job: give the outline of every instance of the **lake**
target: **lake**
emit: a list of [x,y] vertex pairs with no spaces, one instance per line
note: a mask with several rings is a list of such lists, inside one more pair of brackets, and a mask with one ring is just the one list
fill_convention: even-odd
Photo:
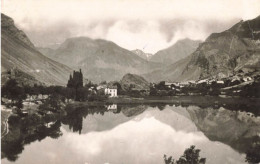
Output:
[[183,152],[192,145],[201,150],[200,157],[206,158],[206,163],[211,164],[230,163],[234,164],[245,163],[246,153],[255,143],[260,141],[260,118],[258,113],[252,113],[239,106],[233,107],[229,106],[225,107],[213,106],[201,107],[193,105],[184,106],[171,104],[129,105],[124,105],[113,104],[106,106],[87,106],[78,107],[66,116],[66,117],[56,121],[47,121],[37,125],[31,125],[30,120],[20,120],[19,124],[15,122],[9,125],[9,134],[2,139],[2,158],[1,162],[4,164],[12,163],[27,164],[54,164],[68,163],[87,164],[101,164],[105,163],[114,164],[131,164],[135,163],[150,164],[164,164],[163,155],[171,156],[175,159],[179,159]]

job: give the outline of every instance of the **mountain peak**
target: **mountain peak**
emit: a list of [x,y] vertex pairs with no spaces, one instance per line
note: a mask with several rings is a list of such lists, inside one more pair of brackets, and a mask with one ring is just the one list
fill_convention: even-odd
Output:
[[84,76],[91,80],[95,82],[119,80],[123,75],[129,72],[132,73],[142,73],[150,71],[151,69],[155,69],[160,66],[156,63],[150,63],[146,60],[142,58],[130,51],[121,47],[110,41],[99,39],[93,39],[86,37],[74,37],[68,39],[61,44],[59,48],[53,51],[47,50],[41,50],[45,55],[70,67],[76,69],[80,66],[84,72]]
[[150,60],[150,58],[151,58],[153,54],[149,53],[146,53],[139,49],[135,49],[135,50],[130,51],[142,58],[146,60]]
[[197,40],[193,40],[186,38],[184,39],[178,40],[175,44],[165,49],[159,51],[154,55],[151,57],[151,61],[166,64],[171,64],[176,62],[186,57],[196,50],[199,45],[200,42],[201,44],[201,41]]

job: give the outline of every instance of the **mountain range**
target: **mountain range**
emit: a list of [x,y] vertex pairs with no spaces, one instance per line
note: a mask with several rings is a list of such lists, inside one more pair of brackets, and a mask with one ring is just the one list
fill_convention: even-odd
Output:
[[130,51],[120,47],[114,43],[106,40],[98,39],[94,40],[87,37],[77,37],[73,38],[70,38],[61,44],[59,48],[55,50],[45,49],[38,49],[43,53],[54,60],[62,63],[74,69],[81,68],[84,76],[92,81],[97,82],[104,81],[121,80],[122,76],[128,73],[140,74],[148,72],[154,69],[159,69],[161,65],[157,63],[153,62],[149,62]]
[[13,19],[1,13],[2,21],[1,19],[2,34],[1,38],[2,44],[1,46],[2,50],[2,72],[7,72],[8,70],[15,69],[22,71],[27,75],[34,77],[37,80],[48,85],[65,85],[72,70],[81,68],[83,73],[84,77],[94,82],[109,81],[119,80],[127,73],[141,75],[150,82],[169,81],[179,81],[196,80],[206,78],[216,78],[228,76],[235,73],[240,70],[247,71],[256,70],[260,69],[260,16],[254,19],[245,21],[241,21],[225,31],[211,34],[204,42],[187,39],[180,40],[168,48],[160,51],[153,55],[149,54],[137,49],[133,51],[125,49],[110,41],[99,39],[91,39],[87,37],[79,37],[69,38],[62,43],[49,48],[36,48],[23,31],[19,30],[15,25]]
[[260,68],[260,15],[256,18],[251,20],[241,21],[233,26],[229,29],[225,31],[218,33],[213,33],[202,43],[199,46],[193,53],[186,57],[174,63],[167,66],[162,69],[154,71],[144,75],[145,78],[151,81],[159,81],[163,80],[176,81],[180,81],[195,80],[207,78],[220,78],[228,76],[233,74],[240,70],[246,71],[259,70]]

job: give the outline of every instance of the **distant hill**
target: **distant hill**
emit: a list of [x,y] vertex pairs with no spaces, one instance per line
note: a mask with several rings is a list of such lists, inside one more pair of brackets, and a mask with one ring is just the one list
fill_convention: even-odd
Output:
[[68,38],[65,42],[61,44],[59,48],[53,52],[50,50],[45,51],[41,50],[45,55],[70,67],[76,69],[81,68],[84,75],[86,77],[94,82],[120,80],[121,77],[127,73],[133,73],[135,74],[146,73],[152,70],[160,67],[160,64],[150,62],[140,57],[132,52],[120,47],[114,43],[109,41],[98,39],[94,40],[86,37],[77,37],[73,38]]
[[142,77],[138,75],[127,73],[129,74],[124,75],[120,82],[122,89],[127,90],[131,87],[133,88],[131,89],[138,90],[145,90],[149,89],[150,83]]
[[146,53],[141,50],[137,49],[130,51],[142,58],[148,61],[150,60],[150,58],[154,55],[150,53]]
[[24,32],[18,29],[15,25],[13,20],[9,17],[1,13],[1,34],[2,32],[1,39],[1,70],[2,74],[7,71],[13,69],[19,70],[25,74],[35,78],[38,82],[44,83],[48,85],[66,85],[69,75],[72,70],[68,67],[64,65],[50,59],[41,54],[34,46]]
[[195,51],[198,47],[200,42],[202,41],[196,40],[184,39],[178,41],[173,45],[172,46],[165,49],[159,51],[150,58],[151,61],[155,62],[159,62],[165,64],[172,64],[186,57]]
[[239,22],[229,29],[220,33],[213,33],[207,38],[205,42],[201,43],[199,47],[190,55],[185,58],[180,60],[175,63],[170,65],[165,68],[144,75],[148,80],[155,81],[167,80],[172,81],[179,81],[194,80],[206,78],[219,78],[228,76],[236,72],[241,69],[244,71],[252,71],[260,69],[260,16],[251,20]]

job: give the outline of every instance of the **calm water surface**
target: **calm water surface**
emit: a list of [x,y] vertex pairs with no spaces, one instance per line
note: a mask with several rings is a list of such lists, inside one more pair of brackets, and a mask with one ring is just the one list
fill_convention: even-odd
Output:
[[[149,164],[157,164],[164,163],[163,158],[164,154],[173,156],[176,160],[183,154],[184,150],[192,145],[201,150],[200,156],[206,158],[206,163],[212,164],[229,163],[239,164],[240,163],[245,163],[246,152],[252,144],[254,139],[260,134],[260,118],[249,114],[245,112],[234,111],[228,110],[222,107],[215,109],[210,107],[204,108],[193,106],[185,107],[177,106],[148,106],[144,105],[134,106],[119,106],[115,105],[109,110],[106,108],[101,110],[92,108],[90,113],[88,108],[83,108],[70,114],[67,118],[48,124],[44,124],[36,129],[24,130],[17,128],[10,129],[8,139],[2,140],[2,163],[37,164],[55,163],[56,164],[66,163],[89,164],[101,164],[105,163],[116,164],[132,164],[136,163]],[[10,146],[5,146],[6,142]],[[12,151],[18,149],[16,153]]]

